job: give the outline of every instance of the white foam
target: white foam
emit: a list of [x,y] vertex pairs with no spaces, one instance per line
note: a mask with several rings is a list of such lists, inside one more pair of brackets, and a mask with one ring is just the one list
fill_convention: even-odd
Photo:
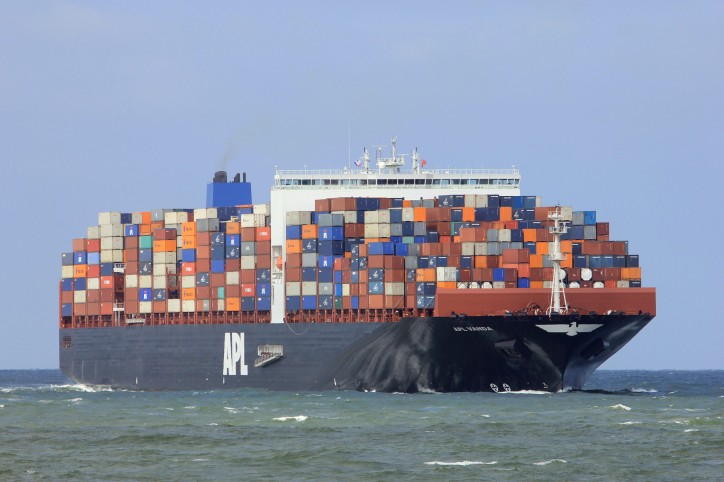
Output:
[[562,459],[553,459],[545,461],[541,462],[537,462],[533,464],[535,465],[540,466],[548,465],[552,463],[567,463],[567,461]]
[[273,420],[280,421],[285,421],[294,420],[299,422],[307,420],[307,416],[300,415],[298,416],[294,416],[278,417],[273,419]]
[[686,433],[695,432],[699,432],[699,429],[687,429],[683,431]]
[[618,424],[620,425],[631,425],[640,424],[643,422],[633,421],[625,421],[627,422],[622,422]]
[[0,405],[0,409],[3,408],[5,408],[5,405],[1,404]]
[[480,416],[484,418],[490,418],[490,415],[486,414],[481,414]]
[[631,408],[622,404],[617,404],[615,405],[609,407],[609,408],[625,410],[626,411],[630,411],[631,409]]
[[441,392],[436,391],[427,387],[418,386],[417,388],[419,393],[428,394],[440,394]]
[[209,459],[203,458],[198,458],[191,460],[194,462],[204,462],[209,461]]
[[494,465],[498,463],[497,461],[486,462],[478,461],[471,461],[465,460],[463,461],[451,462],[437,461],[433,461],[425,462],[425,465],[451,466],[460,466],[481,465]]
[[534,395],[548,395],[551,393],[550,392],[534,390],[521,390],[517,391],[500,391],[497,393],[502,394],[513,394]]
[[217,426],[220,424],[213,422],[211,423],[209,423],[208,426]]
[[658,390],[654,389],[636,388],[631,388],[630,392],[631,391],[633,393],[658,393]]
[[70,402],[75,402],[75,403],[83,401],[83,398],[77,397],[79,398],[76,398],[68,400]]

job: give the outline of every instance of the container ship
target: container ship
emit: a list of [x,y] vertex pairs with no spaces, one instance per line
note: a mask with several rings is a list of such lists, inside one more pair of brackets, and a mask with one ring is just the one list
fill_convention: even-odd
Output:
[[391,157],[383,157],[380,147],[373,162],[368,152],[342,170],[276,170],[268,204],[254,204],[246,174],[237,174],[231,182],[221,170],[207,186],[206,207],[197,209],[159,209],[134,213],[106,212],[63,254],[59,290],[59,359],[62,372],[78,383],[140,390],[254,388],[277,390],[372,390],[389,392],[557,390],[582,387],[588,375],[623,346],[655,316],[655,289],[642,287],[638,255],[629,253],[627,241],[610,240],[609,223],[598,220],[595,211],[575,211],[570,206],[545,206],[540,197],[521,195],[518,169],[431,169],[416,151],[400,156],[393,138]]

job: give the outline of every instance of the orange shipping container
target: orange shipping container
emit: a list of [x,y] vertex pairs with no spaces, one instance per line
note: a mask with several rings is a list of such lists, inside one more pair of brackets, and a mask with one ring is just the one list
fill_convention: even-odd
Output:
[[286,252],[289,253],[302,253],[302,245],[301,240],[296,240],[288,239],[286,242]]
[[177,243],[175,239],[171,240],[153,240],[153,252],[175,252],[177,247]]
[[237,222],[228,221],[226,224],[226,233],[229,234],[240,234],[241,232],[241,223]]
[[144,211],[146,212],[141,212],[142,222],[142,224],[150,225],[152,221],[152,216],[150,211]]
[[182,237],[182,249],[195,249],[196,247],[196,238],[195,234],[191,235],[187,235],[185,233]]
[[432,282],[436,281],[436,268],[418,268],[416,271],[416,282]]
[[512,207],[507,206],[503,206],[499,208],[500,216],[500,221],[508,221],[512,220]]
[[531,254],[530,257],[530,267],[533,268],[543,268],[543,255],[541,254]]
[[195,298],[195,288],[183,288],[181,292],[181,299],[184,300],[194,300]]
[[415,207],[413,212],[415,222],[419,222],[426,221],[427,219],[427,209],[423,207]]
[[182,223],[182,235],[194,235],[195,237],[196,231],[196,223],[194,222],[184,222],[186,223]]
[[232,297],[230,298],[226,298],[225,303],[225,307],[226,311],[240,311],[240,298],[236,297]]
[[306,225],[302,225],[302,239],[315,239],[318,237],[317,226],[318,225],[312,224],[304,224]]
[[151,235],[152,232],[151,225],[147,223],[148,224],[141,224],[139,227],[139,235],[145,236],[150,235]]
[[549,254],[548,251],[548,243],[546,242],[537,242],[536,245],[536,254],[540,255],[544,255]]
[[74,277],[77,278],[83,278],[87,276],[87,274],[88,266],[84,264],[82,265],[74,265]]

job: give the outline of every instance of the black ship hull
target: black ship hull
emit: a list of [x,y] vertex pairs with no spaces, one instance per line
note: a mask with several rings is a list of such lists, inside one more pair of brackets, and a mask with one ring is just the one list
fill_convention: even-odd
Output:
[[276,390],[372,390],[390,392],[512,391],[527,390],[556,391],[567,388],[581,388],[589,374],[636,335],[651,319],[651,315],[618,315],[601,316],[511,316],[407,318],[395,323],[318,323],[174,325],[60,329],[60,369],[77,383],[143,390],[244,388],[249,387]]

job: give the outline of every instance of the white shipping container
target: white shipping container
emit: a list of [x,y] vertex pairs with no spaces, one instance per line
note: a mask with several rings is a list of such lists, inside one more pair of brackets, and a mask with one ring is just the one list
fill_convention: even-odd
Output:
[[241,228],[246,228],[255,227],[255,215],[253,214],[242,214],[240,217]]
[[86,290],[79,290],[73,292],[74,299],[74,303],[85,303],[86,301]]
[[302,295],[305,296],[315,296],[317,293],[317,283],[313,281],[309,281],[311,282],[302,282]]
[[403,207],[402,210],[402,221],[405,222],[414,222],[414,208],[410,207]]
[[341,214],[343,214],[344,221],[346,224],[357,223],[357,212],[355,211],[345,211]]
[[270,216],[270,205],[268,204],[254,204],[252,210],[254,214],[258,214],[266,216]]
[[504,289],[505,287],[505,282],[501,281],[494,281],[492,285],[493,289]]
[[98,215],[98,224],[102,225],[121,224],[121,212],[100,212]]
[[124,261],[123,249],[115,249],[113,250],[112,251],[112,262],[117,263],[123,263]]
[[488,196],[486,195],[475,195],[475,207],[477,208],[488,207]]
[[207,212],[206,208],[196,208],[198,209],[194,209],[194,220],[205,219],[207,218]]
[[299,282],[286,282],[286,286],[285,295],[288,296],[301,296],[301,283]]
[[487,242],[475,242],[475,255],[478,256],[483,256],[488,254],[488,247]]
[[196,310],[195,303],[195,300],[182,300],[182,312],[188,313],[197,311]]
[[628,288],[630,287],[630,283],[629,280],[618,280],[617,283],[617,288]]
[[88,278],[87,281],[87,289],[90,290],[96,290],[100,289],[100,279],[98,278]]
[[364,237],[367,238],[381,238],[380,233],[379,224],[372,223],[374,224],[365,224],[364,227]]
[[298,225],[311,224],[311,212],[307,211],[290,211],[286,213],[286,226],[294,225]]
[[181,306],[181,300],[177,299],[170,299],[168,300],[167,301],[167,308],[168,312],[176,313],[180,312]]
[[224,311],[225,309],[225,301],[224,299],[221,299],[217,300],[217,307],[219,311]]
[[135,213],[131,213],[131,224],[142,224],[143,222],[143,217],[142,213],[138,212],[133,212]]
[[390,220],[390,210],[388,209],[382,209],[378,211],[377,210],[378,216],[378,220],[377,222],[381,224],[384,223],[390,224],[388,223],[392,222]]
[[61,269],[61,277],[64,278],[74,278],[74,266],[62,266]]
[[475,251],[475,247],[476,243],[472,242],[465,242],[461,243],[461,255],[466,256],[472,256],[476,254]]
[[152,281],[153,277],[150,275],[140,275],[139,278],[138,283],[138,287],[141,288],[152,288]]
[[109,237],[124,237],[124,230],[123,225],[119,224],[108,224],[100,226],[100,238]]
[[464,207],[475,208],[476,206],[476,195],[466,194],[468,195],[464,195]]
[[144,314],[148,314],[152,313],[152,302],[150,301],[143,301],[139,302],[139,313]]
[[342,285],[342,295],[345,296],[350,296],[350,284],[345,283],[345,284]]
[[239,279],[240,281],[239,272],[237,271],[230,271],[226,272],[226,285],[239,285]]
[[138,288],[138,275],[134,274],[132,275],[125,275],[125,287],[128,288]]
[[240,259],[240,268],[243,269],[255,269],[256,257],[257,256],[241,256]]
[[405,287],[404,283],[400,282],[385,282],[385,295],[405,295]]
[[498,235],[498,241],[501,242],[511,242],[511,230],[509,229],[500,229]]
[[209,219],[214,219],[218,218],[218,212],[217,208],[206,208],[206,218]]
[[101,263],[112,263],[113,261],[113,251],[111,250],[101,250],[100,255],[100,259]]
[[167,276],[163,275],[155,275],[157,276],[153,276],[153,288],[156,289],[163,289],[167,288]]
[[99,239],[100,237],[100,227],[98,226],[92,226],[87,228],[87,239]]
[[153,254],[152,261],[154,265],[159,264],[175,264],[177,260],[176,252],[154,252]]
[[170,263],[160,264],[154,264],[153,267],[152,274],[157,276],[161,275],[172,274],[177,274],[177,264],[174,262]]
[[196,280],[195,275],[186,275],[181,277],[181,287],[184,288],[195,288],[196,284]]
[[382,224],[382,223],[378,225],[379,227],[379,237],[382,238],[390,238],[391,232],[390,224]]
[[378,211],[365,211],[364,214],[364,223],[366,224],[370,224],[379,223],[379,216]]

